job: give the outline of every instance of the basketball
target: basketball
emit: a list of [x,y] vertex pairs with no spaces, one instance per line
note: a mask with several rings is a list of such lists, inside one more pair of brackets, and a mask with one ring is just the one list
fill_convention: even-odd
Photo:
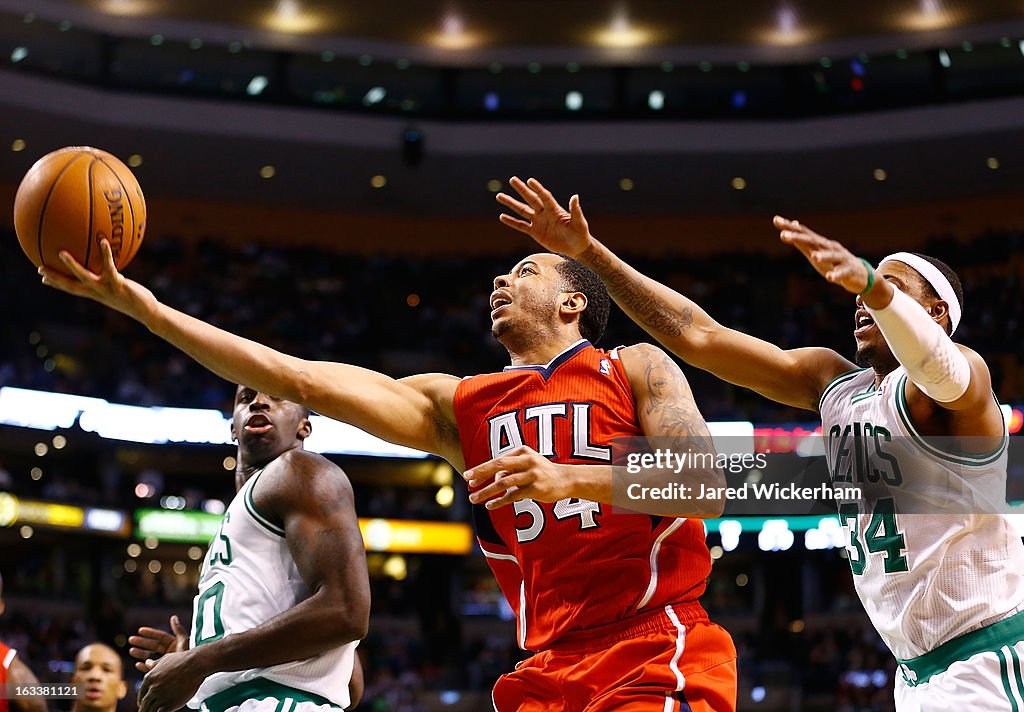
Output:
[[21,182],[16,194],[14,208],[15,229],[22,249],[34,264],[66,271],[59,257],[60,250],[66,250],[79,262],[95,273],[102,269],[101,241],[106,238],[110,243],[115,263],[119,270],[127,266],[138,251],[144,236],[146,217],[146,206],[139,183],[128,167],[110,153],[92,147],[67,147],[45,155],[31,167]]

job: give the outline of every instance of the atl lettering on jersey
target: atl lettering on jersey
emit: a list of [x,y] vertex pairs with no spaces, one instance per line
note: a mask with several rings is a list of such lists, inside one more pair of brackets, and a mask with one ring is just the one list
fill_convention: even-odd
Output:
[[[552,504],[526,500],[492,511],[474,504],[474,520],[480,545],[517,620],[519,645],[526,650],[542,650],[555,643],[586,636],[588,631],[669,604],[695,600],[702,594],[711,565],[701,521],[611,511],[611,506],[569,498]],[[583,339],[544,366],[507,367],[503,372],[465,378],[455,392],[455,412],[467,468],[473,467],[526,444],[558,464],[590,464],[611,462],[613,438],[641,436],[634,398],[617,350],[603,352]]]

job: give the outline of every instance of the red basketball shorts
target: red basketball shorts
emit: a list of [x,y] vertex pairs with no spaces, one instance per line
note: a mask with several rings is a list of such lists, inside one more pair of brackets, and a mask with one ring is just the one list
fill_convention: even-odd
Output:
[[563,638],[554,646],[518,664],[515,670],[499,678],[493,690],[493,703],[496,712],[731,712],[736,709],[737,685],[736,649],[730,635],[721,627],[709,621],[698,603],[681,603],[581,634],[577,632]]

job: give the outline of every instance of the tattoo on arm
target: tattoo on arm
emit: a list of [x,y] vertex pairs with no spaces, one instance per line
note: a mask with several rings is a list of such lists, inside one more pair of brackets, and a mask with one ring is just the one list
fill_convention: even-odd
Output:
[[672,438],[700,451],[713,451],[713,446],[707,426],[697,407],[690,389],[685,380],[677,376],[680,368],[660,349],[650,348],[644,350],[643,357],[645,364],[644,370],[648,396],[646,412],[649,416],[658,411],[656,424],[659,433],[664,437]]
[[611,259],[596,253],[592,245],[581,255],[604,280],[608,290],[614,300],[643,326],[660,335],[667,336],[680,336],[684,330],[690,328],[693,322],[693,310],[688,306],[680,310],[660,297],[654,290],[644,284],[644,279],[641,275],[633,276],[624,265],[616,269]]

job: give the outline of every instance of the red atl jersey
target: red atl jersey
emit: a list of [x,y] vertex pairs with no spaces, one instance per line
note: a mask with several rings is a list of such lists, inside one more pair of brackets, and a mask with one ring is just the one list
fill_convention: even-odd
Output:
[[[676,602],[691,601],[702,595],[711,566],[702,521],[610,511],[612,506],[571,498],[551,504],[526,500],[491,511],[480,505],[473,506],[478,541],[511,608],[517,613],[519,647],[534,651],[587,636],[589,630]],[[610,462],[612,438],[642,436],[631,389],[617,352],[599,350],[583,339],[545,366],[506,367],[505,372],[468,377],[459,384],[453,402],[467,469],[526,444],[557,463],[586,464]]]
[[[6,685],[8,676],[8,670],[17,652],[2,642],[0,642],[0,689]],[[0,712],[9,712],[9,704],[5,694],[0,697]]]

